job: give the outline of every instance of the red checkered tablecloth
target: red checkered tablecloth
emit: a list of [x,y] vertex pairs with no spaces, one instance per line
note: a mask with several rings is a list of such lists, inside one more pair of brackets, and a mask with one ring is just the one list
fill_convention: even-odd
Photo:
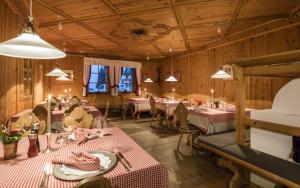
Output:
[[[163,188],[168,187],[168,178],[167,171],[164,165],[159,163],[154,159],[119,128],[106,128],[105,133],[113,134],[99,139],[92,140],[80,146],[75,143],[64,145],[55,145],[55,135],[52,139],[52,147],[59,149],[50,154],[46,154],[40,153],[37,157],[29,158],[27,156],[27,152],[29,144],[27,137],[21,140],[18,145],[18,154],[17,158],[8,161],[3,160],[3,148],[1,143],[0,146],[0,187],[25,188],[30,188],[39,187],[43,176],[43,169],[46,163],[47,162],[51,162],[55,157],[69,154],[72,151],[83,151],[106,150],[116,149],[123,153],[124,157],[130,162],[133,168],[128,173],[119,162],[113,169],[103,176],[110,180],[112,184],[117,186],[120,188]],[[50,176],[48,188],[61,188],[72,187],[76,185],[79,181],[63,181]],[[42,150],[46,148],[46,136],[40,136],[40,142]],[[96,130],[86,129],[83,132]]]

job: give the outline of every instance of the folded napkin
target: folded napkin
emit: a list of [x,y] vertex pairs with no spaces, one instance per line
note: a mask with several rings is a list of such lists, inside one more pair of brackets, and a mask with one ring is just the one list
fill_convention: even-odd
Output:
[[52,163],[56,164],[69,165],[77,168],[81,170],[90,171],[96,171],[101,169],[100,163],[100,159],[97,157],[92,155],[92,154],[85,152],[71,152],[73,153],[69,156],[62,156],[52,160]]

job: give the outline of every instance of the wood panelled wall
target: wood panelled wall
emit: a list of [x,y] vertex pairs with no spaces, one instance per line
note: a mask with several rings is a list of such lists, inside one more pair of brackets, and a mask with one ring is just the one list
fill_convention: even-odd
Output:
[[[195,53],[179,56],[174,58],[174,72],[178,71],[181,73],[182,81],[177,83],[172,83],[162,82],[162,93],[167,96],[170,95],[171,89],[175,87],[178,98],[185,98],[189,100],[193,103],[195,99],[200,99],[205,103],[211,95],[209,90],[213,89],[216,91],[215,96],[221,98],[228,102],[234,102],[234,82],[212,79],[209,77],[219,69],[222,64],[227,64],[231,61],[239,59],[258,56],[280,52],[298,49],[300,48],[300,27],[298,26],[255,37],[241,41],[209,49]],[[270,108],[277,91],[286,83],[291,79],[285,78],[249,77],[247,79],[247,97],[246,106],[260,109],[265,108]],[[168,59],[162,63],[162,69],[163,79],[167,78],[167,73],[170,72],[170,60]]]
[[[27,108],[32,108],[34,104],[35,104],[41,100],[43,95],[43,66],[41,62],[33,61],[32,66],[32,84],[33,82],[32,93],[34,93],[30,96],[24,97],[23,92],[23,63],[28,60],[17,58],[12,58],[8,57],[0,56],[0,120],[4,121],[11,116]],[[4,41],[17,36],[17,35],[21,30],[23,26],[23,22],[19,17],[14,14],[4,1],[0,1],[0,42]]]
[[[48,94],[56,96],[64,94],[64,89],[71,89],[71,95],[75,95],[81,97],[82,97],[83,73],[83,57],[79,56],[72,56],[68,55],[66,58],[54,60],[44,61],[45,67],[45,73],[47,73],[54,69],[55,65],[64,70],[73,70],[74,77],[72,82],[62,81],[57,81],[55,77],[49,77],[45,76],[44,85],[44,97],[46,98]],[[105,107],[107,101],[110,99],[111,107],[121,107],[121,100],[120,96],[113,97],[108,94],[97,94],[96,103],[95,105],[98,107]],[[151,62],[143,64],[142,73],[146,73],[148,75],[153,79],[157,80],[157,68],[160,64],[157,62]],[[150,84],[146,83],[142,83],[141,87],[142,91],[142,95],[144,95],[144,89],[147,88],[147,94],[152,95],[157,95],[160,90],[158,83]],[[94,94],[87,97],[91,104],[93,102]],[[135,96],[135,94],[125,94],[124,98]]]

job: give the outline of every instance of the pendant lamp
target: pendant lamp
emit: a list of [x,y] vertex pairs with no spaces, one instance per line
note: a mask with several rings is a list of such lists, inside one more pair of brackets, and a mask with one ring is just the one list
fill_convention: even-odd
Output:
[[70,78],[66,76],[61,76],[59,77],[55,80],[62,81],[70,81]]
[[143,81],[146,83],[153,83],[154,81],[150,78],[148,78]]
[[218,79],[232,79],[232,74],[231,76],[232,70],[232,69],[230,65],[223,65],[216,73],[211,76],[211,78]]
[[60,68],[56,67],[53,69],[53,70],[46,74],[46,76],[55,77],[60,77],[65,76],[66,77],[69,75],[67,73],[63,72]]
[[173,72],[173,67],[172,52],[172,48],[170,48],[169,51],[171,54],[171,75],[165,80],[168,82],[177,82],[178,80],[174,77]]
[[25,27],[20,35],[15,38],[8,40],[4,42],[0,43],[0,55],[1,55],[20,58],[39,59],[53,59],[62,58],[66,56],[66,54],[42,39],[35,33],[35,30],[33,25],[32,8],[32,0],[30,0],[30,15],[27,22],[27,26]]

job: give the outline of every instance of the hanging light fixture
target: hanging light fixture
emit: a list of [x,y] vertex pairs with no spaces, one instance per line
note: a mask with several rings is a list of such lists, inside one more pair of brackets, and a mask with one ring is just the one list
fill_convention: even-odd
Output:
[[153,83],[154,81],[150,78],[149,77],[143,81],[146,83]]
[[166,81],[171,82],[177,82],[178,81],[173,75],[173,67],[172,52],[172,48],[170,48],[169,51],[171,54],[171,74],[166,80]]
[[62,58],[66,56],[66,54],[50,44],[39,37],[35,32],[34,25],[33,27],[32,6],[32,0],[30,0],[30,15],[28,19],[27,25],[23,30],[21,34],[15,38],[8,40],[4,42],[0,43],[0,55],[1,55],[20,58],[39,59],[53,59]]
[[66,77],[69,75],[56,66],[53,70],[46,74],[46,76],[55,77],[60,77],[65,76]]
[[230,65],[224,65],[223,67],[210,77],[216,79],[231,79],[232,77],[231,72],[232,74],[232,70]]
[[59,77],[55,80],[62,81],[70,81],[70,78],[66,76],[61,76]]

